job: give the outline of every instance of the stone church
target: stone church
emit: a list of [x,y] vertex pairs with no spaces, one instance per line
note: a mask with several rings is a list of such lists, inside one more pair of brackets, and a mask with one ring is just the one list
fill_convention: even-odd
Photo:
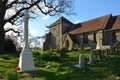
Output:
[[46,39],[43,45],[43,49],[46,50],[55,49],[62,50],[60,49],[64,48],[68,50],[76,49],[81,48],[86,48],[88,47],[92,49],[99,49],[106,45],[112,47],[116,45],[116,46],[120,47],[120,15],[114,16],[111,15],[113,14],[109,14],[107,15],[106,15],[96,18],[86,21],[75,24],[71,22],[67,19],[64,17],[60,17],[59,19],[49,26],[49,33],[46,34]]

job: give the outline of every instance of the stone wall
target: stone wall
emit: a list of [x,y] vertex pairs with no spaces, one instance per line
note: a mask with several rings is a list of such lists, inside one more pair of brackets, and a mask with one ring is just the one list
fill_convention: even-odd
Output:
[[43,44],[43,50],[49,50],[51,47],[51,33],[46,34],[46,38],[45,36],[46,39],[44,43]]
[[120,32],[117,32],[116,35],[116,39],[119,43],[120,41]]
[[[96,47],[96,43],[98,42],[94,42],[98,39],[96,37],[96,40],[94,40],[94,35],[95,31],[94,33],[89,33],[85,34],[89,36],[87,36],[88,38],[88,43],[86,44],[83,43],[83,35],[82,34],[76,35],[77,39],[79,43],[78,46],[79,44],[79,48],[90,47],[93,49],[97,48]],[[97,35],[95,36],[97,37]]]
[[91,47],[93,49],[97,48],[96,47],[96,42],[94,42],[94,34],[92,33],[88,35],[88,40],[89,40],[88,44],[90,48]]
[[53,36],[51,37],[52,43],[51,41],[53,48],[57,49],[61,49],[63,47],[62,43],[63,39],[62,41],[63,37],[62,39],[62,34],[66,33],[68,30],[68,28],[72,26],[72,24],[70,24],[63,22],[62,24],[58,24],[54,26],[53,25],[50,29],[50,33],[51,32]]
[[[120,42],[120,32],[119,31],[108,31],[110,32],[106,32],[106,41],[107,45],[110,45],[112,47],[116,42]],[[115,32],[116,37],[116,41],[114,42],[113,43],[113,38],[114,38],[112,34],[114,32]]]
[[97,32],[96,35],[96,49],[100,49],[102,45],[103,36],[101,35],[103,35],[103,31],[101,30]]
[[50,28],[50,31],[52,35],[51,40],[53,42],[51,42],[54,49],[59,49],[60,45],[60,37],[61,33],[60,28],[61,28],[61,24],[58,24]]
[[106,32],[106,44],[112,46],[112,32]]

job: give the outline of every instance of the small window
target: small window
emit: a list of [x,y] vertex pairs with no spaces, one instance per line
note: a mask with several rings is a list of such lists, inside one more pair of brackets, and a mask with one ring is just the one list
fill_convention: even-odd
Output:
[[93,36],[93,41],[96,42],[96,33],[94,33]]
[[113,32],[112,35],[112,42],[115,43],[116,41],[116,32]]
[[84,34],[83,37],[83,42],[84,44],[88,44],[88,35]]

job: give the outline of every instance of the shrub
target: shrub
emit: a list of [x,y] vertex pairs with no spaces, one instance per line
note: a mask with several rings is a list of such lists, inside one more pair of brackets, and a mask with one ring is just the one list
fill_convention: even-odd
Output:
[[5,60],[10,60],[10,56],[6,55],[1,56],[1,58]]
[[61,51],[57,50],[48,50],[43,52],[45,53],[43,54],[55,55],[56,55]]
[[16,47],[12,40],[8,39],[7,40],[6,38],[4,47],[5,51],[16,51]]
[[18,73],[17,72],[9,71],[7,73],[6,71],[5,80],[18,80]]
[[42,59],[46,61],[58,61],[60,58],[57,56],[46,54],[45,54],[41,56]]
[[84,48],[85,51],[90,51],[92,49],[89,47]]
[[94,50],[92,51],[95,57],[98,57],[99,53],[98,55],[98,50]]

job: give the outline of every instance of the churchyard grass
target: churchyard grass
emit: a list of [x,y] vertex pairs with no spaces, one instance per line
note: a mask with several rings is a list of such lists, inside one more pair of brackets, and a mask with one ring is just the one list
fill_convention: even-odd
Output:
[[[66,58],[60,58],[59,55],[59,51],[56,50],[52,51],[46,51],[43,53],[42,51],[38,50],[32,50],[35,63],[36,68],[37,66],[37,71],[25,72],[18,72],[19,76],[19,80],[120,80],[120,51],[112,55],[107,55],[105,56],[100,60],[95,61],[93,64],[87,64],[90,51],[79,50],[77,51],[70,51],[66,53]],[[0,79],[4,79],[5,77],[6,72],[17,66],[19,61],[19,52],[5,52],[0,54]],[[74,67],[75,64],[78,64],[79,56],[81,54],[85,55],[85,58],[86,62],[85,67],[81,68]],[[95,51],[93,51],[95,54],[97,57],[97,52]]]

